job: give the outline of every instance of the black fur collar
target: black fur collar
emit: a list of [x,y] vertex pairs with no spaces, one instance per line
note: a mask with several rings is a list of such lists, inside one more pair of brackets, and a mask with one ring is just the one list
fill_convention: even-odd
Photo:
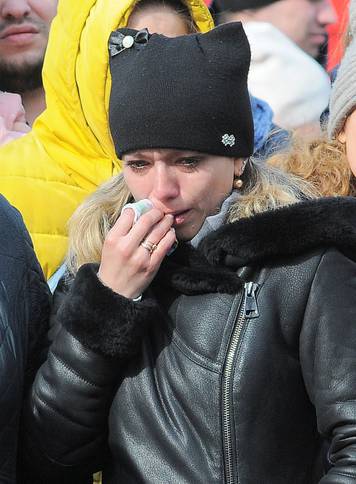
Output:
[[356,261],[356,199],[352,197],[333,197],[304,202],[272,211],[262,213],[250,218],[243,219],[231,224],[227,224],[207,236],[200,244],[197,251],[187,244],[181,244],[174,254],[166,259],[157,276],[157,282],[166,284],[186,294],[197,294],[209,292],[224,292],[233,293],[241,287],[242,281],[236,274],[237,268],[249,265],[261,265],[283,257],[300,255],[310,250],[318,248],[335,247]]

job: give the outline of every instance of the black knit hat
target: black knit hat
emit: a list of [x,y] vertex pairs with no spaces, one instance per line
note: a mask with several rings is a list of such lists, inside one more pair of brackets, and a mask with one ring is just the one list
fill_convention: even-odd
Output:
[[268,5],[280,0],[214,0],[213,4],[214,6],[214,10],[217,13],[221,13],[225,11],[238,12],[244,10],[253,9],[257,9]]
[[156,34],[151,35],[145,30],[120,29],[112,33],[109,43],[112,84],[109,111],[110,129],[118,156],[140,149],[167,148],[198,151],[221,156],[248,157],[253,153],[253,123],[247,83],[247,78],[250,61],[250,47],[240,22],[220,26],[205,34],[194,34],[171,38]]

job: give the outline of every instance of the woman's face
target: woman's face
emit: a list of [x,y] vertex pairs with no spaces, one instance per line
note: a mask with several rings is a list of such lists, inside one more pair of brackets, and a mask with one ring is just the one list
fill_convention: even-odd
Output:
[[137,30],[147,28],[150,33],[155,33],[162,34],[168,37],[174,37],[187,34],[189,33],[187,24],[181,15],[177,14],[174,10],[169,7],[156,7],[152,6],[141,10],[139,8],[133,11],[129,19],[127,27]]
[[190,151],[184,151],[169,149],[148,149],[132,152],[123,156],[124,165],[123,172],[126,183],[135,200],[149,198],[158,209],[174,215],[174,227],[176,231],[177,238],[181,240],[190,240],[198,233],[206,217],[218,212],[223,201],[231,193],[234,176],[240,176],[243,160],[206,154]]
[[346,153],[349,164],[352,171],[356,177],[356,110],[354,110],[348,117],[343,128],[338,137],[339,141],[345,144],[346,148]]

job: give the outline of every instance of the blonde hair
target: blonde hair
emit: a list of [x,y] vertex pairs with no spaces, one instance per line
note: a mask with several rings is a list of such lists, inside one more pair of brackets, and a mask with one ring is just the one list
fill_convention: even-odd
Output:
[[271,157],[267,162],[271,165],[282,169],[287,172],[302,178],[314,186],[321,196],[336,196],[355,195],[355,180],[350,168],[347,158],[345,149],[345,145],[336,139],[330,141],[325,136],[312,140],[304,139],[295,135],[292,141],[291,148],[287,151],[278,153]]
[[[69,251],[67,261],[67,265],[70,272],[75,274],[81,265],[90,262],[100,262],[103,243],[108,232],[119,216],[122,208],[132,197],[126,185],[122,173],[102,185],[80,205],[69,221]],[[318,195],[309,184],[300,178],[285,174],[280,170],[264,163],[251,159],[246,167],[244,175],[244,184],[238,201],[231,207],[227,222],[231,223],[245,217],[253,216],[254,214],[296,203],[306,198],[313,198]]]

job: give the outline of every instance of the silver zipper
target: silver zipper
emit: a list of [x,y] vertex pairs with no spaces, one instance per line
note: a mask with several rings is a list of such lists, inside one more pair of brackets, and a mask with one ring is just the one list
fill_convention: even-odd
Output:
[[256,295],[258,288],[258,284],[251,282],[244,284],[244,291],[241,304],[234,329],[230,340],[223,372],[222,387],[222,415],[223,437],[224,456],[225,468],[225,484],[235,484],[239,481],[235,472],[234,474],[233,449],[231,417],[232,412],[231,405],[232,379],[233,368],[236,354],[238,349],[241,333],[246,319],[255,318],[259,316]]

